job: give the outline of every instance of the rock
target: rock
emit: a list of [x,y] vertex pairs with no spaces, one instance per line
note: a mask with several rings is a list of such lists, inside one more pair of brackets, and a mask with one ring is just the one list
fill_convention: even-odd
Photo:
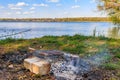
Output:
[[42,57],[40,56],[47,57],[54,56],[58,57],[63,55],[63,52],[62,51],[52,50],[37,50],[36,49],[35,54],[32,54],[38,57]]
[[34,62],[40,61],[40,59],[36,57],[31,57],[33,58],[28,58],[24,60],[24,67],[30,70],[31,71],[32,71],[32,67],[31,67]]
[[7,67],[12,68],[13,68],[15,67],[11,64]]
[[37,56],[38,57],[46,60],[50,62],[51,63],[53,63],[59,61],[61,59],[63,59],[64,52],[55,50],[36,50],[33,54],[33,56]]
[[2,67],[6,68],[8,66],[5,64],[3,64]]
[[36,49],[29,47],[28,50],[29,48],[30,52],[34,52]]
[[33,58],[28,58],[24,60],[24,64],[25,68],[30,70],[32,72],[36,74],[45,75],[50,73],[50,69],[51,65],[48,61],[40,59],[41,58],[35,57],[31,57]]
[[2,72],[4,71],[0,70],[0,74],[4,73]]

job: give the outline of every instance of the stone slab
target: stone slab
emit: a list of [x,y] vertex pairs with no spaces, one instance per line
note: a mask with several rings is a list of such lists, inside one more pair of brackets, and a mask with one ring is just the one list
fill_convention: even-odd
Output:
[[33,56],[35,56],[42,59],[49,61],[51,63],[53,63],[61,60],[62,59],[63,59],[64,52],[56,50],[36,50],[33,54]]
[[34,55],[39,56],[46,56],[44,57],[49,56],[62,56],[63,54],[63,52],[55,50],[36,50]]
[[51,65],[48,61],[40,59],[41,58],[35,57],[30,57],[32,58],[28,58],[24,60],[24,66],[25,68],[30,70],[32,72],[36,74],[44,75],[49,74]]

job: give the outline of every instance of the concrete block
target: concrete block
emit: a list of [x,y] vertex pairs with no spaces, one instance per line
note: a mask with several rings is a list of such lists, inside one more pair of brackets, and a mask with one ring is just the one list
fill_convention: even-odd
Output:
[[25,68],[30,70],[32,72],[36,74],[44,75],[49,74],[51,65],[50,64],[48,61],[40,59],[41,58],[35,57],[31,57],[33,58],[28,58],[24,60],[24,66]]
[[44,75],[48,74],[50,70],[50,64],[47,62],[43,60],[44,61],[38,61],[40,62],[33,63],[33,73]]
[[30,57],[32,58],[28,58],[24,60],[24,67],[28,69],[32,72],[32,67],[33,63],[40,61],[41,60],[37,57]]

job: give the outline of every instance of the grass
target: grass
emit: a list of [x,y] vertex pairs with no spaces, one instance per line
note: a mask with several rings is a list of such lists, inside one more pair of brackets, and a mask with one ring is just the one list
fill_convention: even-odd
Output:
[[107,63],[103,64],[103,65],[105,69],[114,70],[118,69],[120,66],[120,40],[118,39],[107,38],[102,36],[96,37],[90,36],[86,36],[75,34],[77,35],[71,36],[66,35],[62,36],[45,36],[41,38],[27,39],[16,39],[8,38],[4,40],[0,40],[0,47],[2,47],[2,50],[0,50],[1,51],[4,51],[2,52],[7,53],[15,51],[27,51],[28,47],[31,47],[36,49],[47,50],[61,50],[69,53],[76,54],[77,54],[81,56],[91,55],[94,54],[107,50],[113,55],[113,59],[111,59],[109,63]]
[[[57,50],[61,50],[71,53],[76,54],[80,54],[95,53],[101,50],[105,50],[103,49],[107,47],[104,47],[104,45],[108,45],[108,49],[110,45],[110,47],[112,52],[117,53],[116,56],[116,57],[120,57],[119,56],[118,52],[115,52],[115,47],[120,47],[120,45],[116,44],[119,42],[120,42],[120,41],[117,42],[117,40],[111,39],[106,38],[101,36],[101,37],[86,36],[75,34],[77,35],[71,36],[66,35],[62,36],[45,36],[41,38],[29,39],[16,39],[8,38],[4,40],[0,40],[0,45],[6,49],[6,51],[12,50],[13,48],[13,51],[17,49],[26,49],[28,47],[32,47],[38,49],[46,49],[53,50],[53,49]],[[116,51],[118,51],[117,49]],[[41,47],[43,48],[40,48]]]
[[13,42],[17,41],[15,40],[17,39],[7,38],[4,40],[0,40],[0,44],[4,45],[5,44]]
[[120,60],[120,53],[116,54],[115,53],[115,57],[119,58]]
[[120,65],[117,63],[107,63],[103,65],[104,68],[108,70],[115,70],[120,69]]

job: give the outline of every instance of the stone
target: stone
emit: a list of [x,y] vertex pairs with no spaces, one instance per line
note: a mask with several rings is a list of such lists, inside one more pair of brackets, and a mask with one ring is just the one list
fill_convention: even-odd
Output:
[[34,57],[30,58],[24,59],[24,67],[30,70],[31,72],[32,70],[32,64],[38,61],[39,61],[41,60],[37,57]]
[[36,50],[33,54],[33,56],[37,56],[38,57],[46,60],[50,62],[51,63],[57,62],[58,61],[62,59],[63,59],[64,52],[55,50]]
[[34,55],[39,56],[37,57],[41,56],[39,57],[44,56],[44,57],[51,56],[62,56],[63,54],[63,52],[55,50],[36,50]]
[[50,69],[51,65],[48,61],[41,59],[37,57],[30,57],[32,58],[28,58],[24,60],[24,66],[25,68],[30,70],[32,72],[36,74],[42,75],[46,75],[50,73]]
[[7,67],[12,68],[14,67],[14,66],[12,64]]
[[49,74],[50,68],[50,64],[44,60],[42,61],[36,62],[32,65],[33,73],[40,74],[40,75],[44,75]]

